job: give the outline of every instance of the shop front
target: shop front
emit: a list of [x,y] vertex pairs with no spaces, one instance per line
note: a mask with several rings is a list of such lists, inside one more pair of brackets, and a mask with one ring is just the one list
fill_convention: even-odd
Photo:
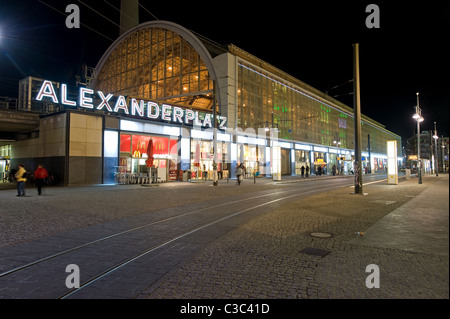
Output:
[[[255,176],[260,177],[265,175],[270,174],[270,155],[267,159],[266,140],[263,138],[247,136],[237,136],[238,143],[236,152],[237,156],[236,161],[237,159],[236,165],[244,164],[245,170],[245,175],[247,178],[251,178]],[[234,176],[233,172],[230,176]]]
[[241,145],[240,152],[242,151],[244,155],[243,156],[244,160],[243,161],[245,167],[245,171],[246,177],[253,177],[256,173],[256,176],[260,176],[264,170],[265,164],[265,146],[255,145]]
[[281,175],[291,175],[291,158],[290,153],[291,155],[291,149],[289,148],[281,148]]
[[310,161],[310,151],[298,150],[294,150],[295,154],[295,175],[305,175],[310,173],[311,164]]
[[369,174],[370,171],[371,173],[370,160],[369,158],[366,154],[366,157],[363,153],[362,158],[362,164],[363,174]]
[[[190,173],[190,179],[197,180],[201,179],[205,180],[213,180],[214,166],[214,154],[213,141],[209,141],[193,139],[191,140]],[[228,178],[229,174],[229,170],[228,166],[225,162],[228,152],[228,148],[229,144],[225,142],[219,141],[217,143],[217,163],[218,179]]]
[[328,149],[323,147],[314,146],[313,158],[314,162],[314,174],[319,175],[327,174],[327,159]]
[[[152,178],[151,174],[153,173],[153,179],[163,182],[168,181],[175,181],[178,177],[178,149],[177,144],[178,140],[174,138],[151,135],[121,133],[120,138],[120,155],[117,173],[124,174],[126,179],[130,179],[143,178],[147,177]],[[147,160],[149,156],[153,156],[153,163],[152,168],[147,166]],[[149,148],[150,142],[152,145],[151,151]],[[148,154],[150,152],[153,154]]]
[[8,182],[10,177],[10,165],[11,157],[10,159],[11,153],[11,145],[3,145],[1,146],[0,147],[0,183],[4,182]]
[[387,160],[386,158],[378,157],[374,157],[374,167],[373,167],[375,172],[382,172],[386,171]]
[[[213,131],[196,128],[169,126],[162,124],[151,124],[140,121],[135,121],[128,119],[120,119],[120,154],[118,160],[119,164],[114,169],[116,183],[141,183],[147,176],[150,182],[213,180],[214,164]],[[218,132],[216,161],[219,179],[230,177],[229,146],[230,135]],[[152,166],[147,165],[149,157],[153,157]],[[150,151],[150,142],[152,146]]]
[[[192,129],[188,134],[190,137],[190,142],[187,142],[185,146],[181,145],[181,154],[189,154],[187,166],[182,164],[182,170],[186,170],[187,179],[194,180],[214,180],[214,139],[213,130],[204,130]],[[229,155],[230,145],[230,135],[219,131],[217,131],[217,135],[216,146],[217,148],[215,161],[217,165],[217,178],[221,179],[230,177],[230,159]]]

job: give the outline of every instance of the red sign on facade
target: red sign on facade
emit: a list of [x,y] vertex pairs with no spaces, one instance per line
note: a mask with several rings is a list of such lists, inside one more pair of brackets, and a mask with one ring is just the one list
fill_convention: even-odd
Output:
[[132,156],[137,157],[142,157],[143,154],[146,154],[148,145],[150,138],[154,139],[153,140],[153,155],[160,155],[177,154],[177,140],[170,140],[169,138],[159,137],[155,137],[140,135],[126,135],[122,134],[120,138],[120,151],[128,153],[131,152]]

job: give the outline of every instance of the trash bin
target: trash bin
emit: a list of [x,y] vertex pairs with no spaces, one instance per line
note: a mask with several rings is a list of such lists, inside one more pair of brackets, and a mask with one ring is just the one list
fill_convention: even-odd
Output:
[[406,180],[407,179],[408,181],[411,177],[411,170],[409,169],[405,169]]

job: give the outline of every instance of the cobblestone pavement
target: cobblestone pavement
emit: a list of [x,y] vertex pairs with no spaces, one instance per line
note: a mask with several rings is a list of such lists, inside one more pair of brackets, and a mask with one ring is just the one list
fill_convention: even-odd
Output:
[[[351,194],[352,188],[342,188],[325,194],[312,196],[289,203],[278,209],[251,220],[221,237],[143,292],[138,298],[216,299],[223,298],[318,299],[391,298],[422,298],[426,299],[449,298],[448,221],[448,176],[443,176],[439,179],[428,176],[420,186],[415,179],[401,182],[399,187],[380,183],[364,186],[367,196]],[[370,233],[365,237],[357,237],[356,232],[365,231],[385,216],[432,186],[446,188],[447,197],[441,201],[446,204],[446,228],[447,254],[435,253],[430,241],[429,252],[365,245],[363,240],[370,239]],[[380,272],[380,288],[367,289],[366,278],[372,273],[365,270],[370,263],[378,265]],[[318,238],[310,236],[311,232],[323,232],[331,234],[331,238]],[[319,257],[301,251],[306,248],[316,248],[322,251],[311,251],[325,254]],[[384,242],[395,241],[395,234],[390,234]]]
[[[143,187],[139,185],[102,185],[78,187],[44,187],[42,196],[37,196],[37,189],[27,184],[25,197],[16,197],[17,191],[14,184],[0,185],[0,221],[0,247],[9,246],[83,227],[99,224],[118,219],[125,218],[178,206],[185,205],[232,196],[238,192],[234,181],[222,180],[219,187],[212,187],[210,183],[165,183],[150,187]],[[254,184],[246,179],[238,191],[243,194],[273,189],[269,179]]]
[[[131,296],[142,299],[220,299],[243,298],[278,299],[431,298],[448,298],[448,174],[438,177],[426,176],[422,185],[417,185],[417,179],[402,180],[398,186],[388,185],[384,182],[364,185],[367,196],[355,195],[351,187],[343,187],[334,191],[278,203],[275,209],[266,208],[254,218],[248,218],[213,240],[199,244],[200,249],[191,254],[180,250],[183,259],[172,266],[162,263],[159,267],[165,271],[153,280],[143,280],[150,265],[135,266],[141,272],[133,276],[143,287]],[[137,185],[44,189],[44,196],[37,196],[31,188],[23,199],[15,196],[15,190],[0,191],[0,246],[11,253],[21,247],[28,253],[34,243],[44,243],[59,234],[76,234],[81,240],[94,240],[82,236],[93,236],[90,226],[106,232],[105,225],[116,225],[122,228],[143,218],[159,218],[164,216],[164,210],[171,207],[178,210],[197,205],[206,205],[256,192],[288,191],[291,182],[302,182],[307,180],[287,179],[281,183],[274,184],[269,180],[260,180],[255,184],[247,180],[239,187],[232,182],[215,187],[205,184],[168,183],[160,186],[147,188]],[[380,288],[368,289],[366,285],[366,267],[370,264],[377,264],[380,270]],[[411,228],[400,236],[386,227],[400,224]],[[331,233],[331,238],[318,238],[310,236],[314,232]],[[305,188],[326,185],[327,181],[307,184]],[[367,231],[367,237],[358,237],[354,232]],[[406,214],[410,220],[398,219]],[[168,250],[169,257],[176,253]]]

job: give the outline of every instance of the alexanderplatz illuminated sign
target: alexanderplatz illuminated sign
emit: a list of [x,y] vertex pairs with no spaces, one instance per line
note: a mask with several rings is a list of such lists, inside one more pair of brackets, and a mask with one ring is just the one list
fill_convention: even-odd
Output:
[[[112,100],[114,96],[110,94],[105,95],[101,90],[96,92],[101,101],[98,105],[94,105],[94,98],[95,94],[94,90],[83,87],[79,88],[79,93],[77,101],[69,100],[67,96],[67,84],[61,84],[60,96],[59,100],[55,89],[51,81],[44,80],[36,98],[37,101],[41,101],[45,98],[49,98],[55,103],[59,103],[71,107],[80,107],[95,110],[106,110],[111,113],[127,115],[159,121],[166,121],[170,123],[199,126],[204,128],[208,127],[212,128],[212,119],[213,115],[209,113],[195,111],[177,106],[165,104],[160,104],[150,101],[138,100],[132,97],[127,105],[126,96],[119,95],[113,104]],[[217,116],[218,124],[218,128],[224,130],[226,129],[227,118],[221,115]],[[204,115],[202,120],[200,114]]]

